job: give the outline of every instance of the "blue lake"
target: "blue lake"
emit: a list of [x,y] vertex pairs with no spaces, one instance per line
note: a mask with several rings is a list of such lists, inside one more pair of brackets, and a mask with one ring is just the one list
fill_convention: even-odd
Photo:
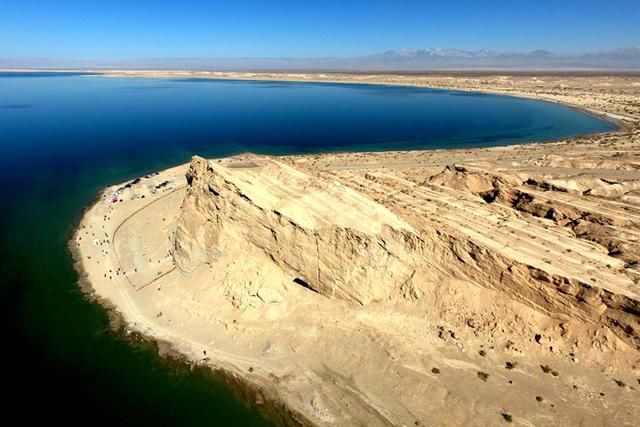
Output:
[[97,156],[101,158],[123,156],[181,161],[191,154],[222,155],[248,150],[263,153],[304,153],[343,150],[386,150],[498,145],[536,140],[550,140],[572,135],[611,130],[613,125],[561,105],[500,96],[400,87],[229,81],[125,79],[88,76],[22,78],[10,76],[0,77],[0,124],[2,132],[3,162],[28,161],[71,163]]
[[144,425],[271,425],[275,419],[261,414],[217,377],[158,357],[152,344],[124,338],[110,329],[105,311],[82,296],[67,246],[75,222],[102,187],[188,160],[194,154],[212,157],[247,151],[270,154],[488,146],[546,140],[612,130],[612,124],[561,105],[499,96],[384,86],[190,80],[131,79],[78,75],[0,73],[0,178],[4,208],[0,217],[0,309],[8,345],[2,355],[5,368],[17,367],[5,374],[4,385],[12,393],[8,403],[38,402],[39,410],[22,416],[61,418],[83,422],[86,411],[105,422]]

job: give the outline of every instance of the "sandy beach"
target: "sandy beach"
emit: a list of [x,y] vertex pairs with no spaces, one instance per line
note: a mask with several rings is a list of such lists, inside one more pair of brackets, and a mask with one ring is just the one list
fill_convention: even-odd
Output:
[[114,70],[100,73],[115,77],[173,77],[384,84],[503,94],[566,104],[616,121],[617,131],[545,143],[490,148],[268,157],[249,154],[210,160],[196,157],[189,163],[105,188],[81,220],[70,244],[92,294],[123,316],[127,329],[167,343],[192,362],[223,370],[257,388],[256,402],[282,401],[301,424],[329,426],[449,425],[634,425],[640,415],[640,75],[444,75],[180,72]]

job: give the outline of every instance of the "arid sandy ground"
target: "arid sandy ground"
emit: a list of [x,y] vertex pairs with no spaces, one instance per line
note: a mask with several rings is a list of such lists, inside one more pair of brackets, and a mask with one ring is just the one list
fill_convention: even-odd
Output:
[[623,119],[617,132],[549,143],[480,149],[314,155],[273,158],[251,155],[208,161],[203,159],[106,189],[97,203],[86,212],[72,241],[79,262],[94,293],[122,313],[131,329],[170,343],[194,362],[224,369],[260,387],[265,397],[283,401],[305,423],[324,425],[489,425],[511,422],[518,425],[635,425],[640,417],[640,131],[640,76],[478,76],[438,76],[190,73],[205,77],[369,82],[504,93],[566,103]]

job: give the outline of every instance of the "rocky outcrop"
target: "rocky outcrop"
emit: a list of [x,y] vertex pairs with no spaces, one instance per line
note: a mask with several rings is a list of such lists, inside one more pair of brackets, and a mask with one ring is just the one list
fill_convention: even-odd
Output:
[[435,185],[446,186],[453,189],[475,193],[484,193],[492,191],[502,185],[506,185],[506,180],[502,177],[496,175],[485,173],[481,173],[477,171],[471,171],[465,166],[455,165],[447,165],[441,172],[430,177],[428,182]]
[[[400,298],[415,300],[432,293],[444,281],[462,281],[497,292],[508,301],[524,304],[561,321],[580,319],[584,323],[605,326],[634,347],[640,348],[639,305],[622,277],[613,272],[604,277],[620,277],[622,282],[595,285],[595,278],[586,280],[575,270],[553,267],[550,261],[529,263],[495,247],[491,240],[483,237],[471,238],[464,232],[452,229],[442,230],[422,223],[418,229],[406,223],[395,213],[341,183],[310,174],[271,158],[246,158],[212,162],[194,156],[187,174],[188,186],[174,238],[174,261],[179,270],[188,274],[204,266],[218,272],[219,282],[228,287],[235,305],[241,308],[242,291],[264,301],[281,301],[280,290],[263,286],[281,279],[328,297],[363,304]],[[478,189],[485,199],[474,202],[485,206],[487,190],[496,192],[495,200],[536,216],[570,222],[575,212],[559,208],[551,211],[527,193],[516,189],[505,179],[490,175],[469,178],[470,173],[461,167],[450,167],[427,185],[455,185],[466,191]]]
[[[581,176],[577,179],[536,179],[530,177],[521,182],[516,179],[499,176],[457,165],[448,165],[439,173],[430,177],[430,183],[476,194],[488,203],[498,203],[532,216],[552,220],[557,224],[572,230],[576,237],[597,243],[606,248],[611,256],[622,260],[629,266],[640,264],[640,245],[635,231],[630,233],[629,230],[639,229],[637,221],[621,216],[613,216],[602,210],[603,201],[609,198],[616,199],[621,193],[621,188],[625,190],[622,194],[628,194],[628,189],[637,187],[636,181],[620,183]],[[629,270],[628,274],[634,278],[640,279],[634,270]],[[625,210],[636,213],[638,209],[630,206]],[[562,193],[565,202],[552,195]],[[598,185],[610,187],[609,192],[603,191]],[[586,197],[592,197],[595,202],[585,203]]]
[[363,304],[388,298],[393,291],[399,289],[415,272],[422,248],[422,242],[414,230],[390,212],[338,183],[319,181],[274,160],[260,160],[249,165],[215,164],[194,156],[187,177],[189,187],[175,239],[175,262],[183,272],[191,271],[203,263],[214,266],[217,261],[228,255],[220,241],[234,241],[237,248],[241,246],[246,257],[259,252],[289,274],[295,282],[328,297],[350,300]]
[[583,324],[602,325],[607,327],[620,338],[635,348],[640,349],[640,298],[622,293],[615,293],[603,288],[573,278],[551,273],[535,267],[515,262],[506,257],[468,241],[452,239],[449,249],[454,258],[447,263],[451,268],[459,272],[463,272],[477,284],[498,291],[509,300],[520,302],[561,321],[578,321]]

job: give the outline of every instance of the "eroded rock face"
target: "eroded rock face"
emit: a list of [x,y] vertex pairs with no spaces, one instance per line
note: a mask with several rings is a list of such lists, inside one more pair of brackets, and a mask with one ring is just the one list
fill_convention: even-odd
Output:
[[179,269],[188,273],[204,263],[215,267],[216,262],[232,253],[250,257],[260,252],[289,274],[292,280],[325,296],[355,301],[364,304],[384,299],[410,279],[416,270],[422,251],[423,243],[414,230],[389,211],[336,182],[324,182],[271,159],[262,159],[247,163],[213,163],[195,156],[187,176],[189,187],[176,233],[174,258]]
[[[517,176],[498,176],[479,170],[470,170],[461,166],[448,166],[429,179],[429,183],[479,195],[488,204],[496,203],[510,208],[517,213],[546,219],[571,231],[569,237],[577,242],[583,240],[597,243],[611,258],[611,264],[601,265],[598,270],[610,270],[616,274],[610,276],[606,282],[599,284],[593,276],[581,281],[567,268],[554,271],[550,259],[545,259],[546,270],[527,263],[514,263],[510,257],[463,240],[451,244],[451,251],[466,265],[458,271],[478,270],[474,276],[482,286],[499,286],[502,292],[510,298],[531,305],[560,319],[578,319],[585,323],[603,324],[632,346],[640,349],[640,301],[637,295],[638,274],[634,267],[638,262],[637,222],[632,218],[636,211],[631,206],[624,210],[628,215],[612,215],[603,201],[604,197],[590,198],[594,193],[578,187],[575,179],[539,180],[531,178],[518,181]],[[591,185],[601,181],[582,177],[579,182]],[[612,264],[614,260],[624,261],[615,268]],[[635,183],[624,183],[632,188]],[[565,248],[565,256],[571,252]],[[619,195],[613,191],[614,199]]]
[[[285,282],[312,290],[330,299],[366,304],[398,298],[423,301],[438,293],[442,283],[466,282],[478,287],[498,291],[508,301],[521,303],[561,321],[580,319],[582,323],[603,325],[637,349],[640,345],[637,323],[640,308],[627,276],[613,269],[600,272],[600,279],[585,277],[578,253],[576,262],[568,262],[559,267],[549,260],[543,262],[529,254],[539,249],[534,245],[541,239],[553,246],[557,234],[537,225],[515,222],[512,229],[518,233],[534,231],[541,235],[527,243],[497,227],[498,239],[508,237],[514,248],[504,243],[496,244],[486,222],[462,217],[454,222],[458,228],[436,226],[419,219],[409,225],[395,213],[348,187],[321,174],[311,175],[283,162],[268,157],[246,157],[214,162],[194,156],[187,174],[188,186],[174,238],[174,259],[179,270],[188,275],[204,266],[212,273],[209,286],[221,286],[237,308],[248,306],[252,297],[271,302],[287,301],[286,288],[278,285]],[[468,170],[449,168],[437,177],[441,182],[421,184],[416,191],[420,196],[428,184],[436,188],[453,182],[467,192],[472,186],[480,197],[459,203],[472,203],[475,209],[486,209],[492,205],[484,195],[488,191],[497,191],[496,203],[512,206],[520,212],[533,212],[534,199],[501,177],[485,174],[470,180]],[[411,207],[433,202],[440,192],[432,192],[423,201],[415,199]],[[591,250],[594,261],[604,257],[599,251],[578,242],[576,247]],[[471,210],[469,209],[447,212],[449,219]],[[547,209],[540,205],[538,216],[546,216]],[[383,185],[383,180],[373,177],[375,185]],[[398,191],[389,186],[388,195]]]
[[494,189],[500,184],[505,181],[497,176],[486,174],[482,174],[470,172],[467,168],[457,165],[447,165],[441,172],[432,176],[428,180],[431,184],[445,186],[458,190],[467,191],[475,193],[480,193],[490,191]]

